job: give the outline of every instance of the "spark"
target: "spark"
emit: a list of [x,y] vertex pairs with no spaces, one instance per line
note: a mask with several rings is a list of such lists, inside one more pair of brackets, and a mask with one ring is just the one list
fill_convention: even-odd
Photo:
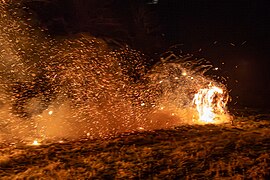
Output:
[[34,140],[32,144],[33,146],[37,146],[41,144],[37,141],[39,140]]
[[187,76],[187,74],[185,71],[183,72],[182,73],[183,76]]
[[158,4],[158,0],[153,0],[150,2],[147,3],[149,4]]
[[[38,90],[28,96],[34,98],[22,97],[20,93],[14,93],[12,101],[22,101],[20,109],[27,111],[34,123],[30,125],[35,131],[35,137],[54,137],[58,135],[62,137],[71,134],[79,128],[78,137],[108,136],[115,131],[124,132],[136,129],[142,130],[160,128],[164,128],[163,124],[175,126],[174,122],[159,122],[171,115],[175,119],[190,119],[185,112],[182,118],[178,110],[191,108],[198,109],[199,119],[212,122],[206,118],[209,118],[216,122],[218,114],[222,114],[218,107],[222,109],[226,106],[225,99],[219,101],[225,94],[220,92],[217,86],[213,86],[200,89],[208,84],[209,80],[200,71],[207,69],[200,60],[193,59],[190,55],[184,56],[177,56],[170,52],[162,57],[160,62],[145,73],[147,57],[138,51],[131,49],[127,46],[117,50],[110,49],[106,43],[92,36],[84,35],[70,39],[55,40],[50,37],[39,37],[39,31],[37,35],[32,28],[19,17],[14,19],[0,6],[1,13],[0,20],[0,43],[2,48],[0,57],[1,67],[0,72],[2,85],[7,87],[18,82],[24,84],[20,88],[30,92]],[[139,83],[132,82],[134,76],[142,77]],[[36,82],[32,79],[37,79],[44,76],[49,80]],[[7,98],[12,88],[7,88],[3,90]],[[8,118],[14,115],[13,108],[9,107]],[[28,83],[32,83],[32,88],[41,84],[42,88],[29,89]],[[39,145],[38,139],[31,145]],[[203,114],[204,109],[208,111],[208,115]],[[43,93],[43,85],[47,89]],[[192,102],[196,104],[197,108],[194,108]],[[160,117],[159,111],[165,118]],[[154,118],[162,120],[156,122]],[[16,36],[16,41],[11,38]]]

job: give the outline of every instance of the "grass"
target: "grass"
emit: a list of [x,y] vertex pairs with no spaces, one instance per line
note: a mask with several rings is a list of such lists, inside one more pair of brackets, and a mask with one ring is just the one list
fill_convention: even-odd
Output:
[[234,119],[233,124],[218,125],[204,125],[182,126],[172,129],[130,133],[104,139],[88,140],[68,141],[61,143],[54,143],[38,146],[12,145],[0,144],[0,179],[112,179],[270,179],[270,116],[267,114],[259,114],[247,112],[240,112]]

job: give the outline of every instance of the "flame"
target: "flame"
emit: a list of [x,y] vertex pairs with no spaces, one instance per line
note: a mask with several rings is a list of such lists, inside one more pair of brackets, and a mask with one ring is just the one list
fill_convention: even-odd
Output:
[[37,146],[41,144],[37,141],[39,140],[34,140],[32,144],[33,146]]
[[228,100],[228,96],[227,95],[223,89],[214,85],[211,84],[213,83],[209,83],[208,88],[203,88],[198,91],[198,93],[196,93],[194,97],[193,102],[196,106],[196,109],[198,113],[198,119],[199,123],[207,124],[208,123],[219,123],[226,122],[229,118],[229,116],[226,111],[226,105]]

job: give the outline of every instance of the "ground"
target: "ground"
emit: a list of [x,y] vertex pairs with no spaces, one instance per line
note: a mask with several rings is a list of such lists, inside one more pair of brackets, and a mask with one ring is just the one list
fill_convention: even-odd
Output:
[[88,140],[66,141],[36,146],[0,144],[0,179],[112,179],[270,179],[270,114],[255,111],[245,110],[238,112],[231,124],[217,125],[188,125],[176,127],[172,129],[141,132],[136,132],[103,139]]

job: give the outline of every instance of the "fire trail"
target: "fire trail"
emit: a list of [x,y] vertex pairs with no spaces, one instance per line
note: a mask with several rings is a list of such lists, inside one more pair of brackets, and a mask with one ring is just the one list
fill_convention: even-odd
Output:
[[[145,73],[145,56],[140,52],[127,47],[116,50],[111,49],[103,40],[87,35],[79,35],[59,40],[49,37],[43,29],[31,27],[31,20],[24,17],[18,9],[8,9],[8,4],[1,2],[0,7],[0,60],[0,75],[1,79],[0,94],[1,105],[0,114],[0,142],[7,142],[22,141],[37,144],[41,141],[58,139],[91,138],[109,136],[124,132],[169,128],[183,124],[221,123],[228,122],[230,118],[226,108],[228,94],[225,86],[203,74],[212,67],[204,64],[204,60],[197,60],[185,55],[176,56],[172,53],[161,58],[160,63],[153,66],[151,70]],[[140,82],[134,82],[133,76],[140,76]]]

